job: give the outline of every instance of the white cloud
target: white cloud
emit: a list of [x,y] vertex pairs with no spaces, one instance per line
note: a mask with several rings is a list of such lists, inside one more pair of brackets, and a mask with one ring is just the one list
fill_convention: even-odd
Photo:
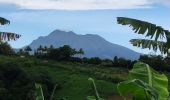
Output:
[[166,2],[170,3],[170,1],[168,0],[0,0],[0,3],[10,3],[18,5],[22,8],[31,9],[58,9],[75,10],[92,9],[127,9],[140,8],[144,8],[149,7],[152,3],[161,2],[165,3]]

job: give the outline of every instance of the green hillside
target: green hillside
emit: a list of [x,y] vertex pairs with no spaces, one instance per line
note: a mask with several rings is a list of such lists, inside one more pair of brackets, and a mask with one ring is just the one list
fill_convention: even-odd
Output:
[[[94,95],[92,88],[91,83],[88,79],[90,77],[94,78],[99,92],[100,96],[106,99],[110,97],[117,97],[118,93],[117,94],[116,86],[117,82],[118,82],[125,79],[127,75],[127,71],[123,69],[117,68],[109,68],[98,65],[76,64],[68,62],[62,62],[52,61],[42,60],[34,58],[29,57],[29,58],[14,57],[12,56],[9,57],[5,56],[0,56],[0,65],[7,64],[17,65],[18,67],[22,69],[31,77],[43,76],[43,78],[47,76],[51,78],[48,80],[50,80],[55,83],[56,82],[57,83],[59,87],[57,89],[55,93],[55,99],[53,100],[57,100],[64,97],[68,99],[69,100],[82,100],[86,99],[87,96]],[[45,88],[43,88],[44,90],[45,92]]]

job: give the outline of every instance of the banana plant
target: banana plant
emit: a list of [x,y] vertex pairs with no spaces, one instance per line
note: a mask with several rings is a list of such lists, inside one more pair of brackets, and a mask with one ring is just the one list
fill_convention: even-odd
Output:
[[[44,100],[44,97],[42,88],[41,84],[35,83],[35,100]],[[53,100],[54,95],[57,85],[56,83],[55,85],[49,100]],[[65,98],[64,100],[66,100]]]
[[[20,35],[15,33],[7,32],[0,32],[0,42],[8,40],[8,41],[12,40],[16,40],[22,36]],[[0,17],[0,25],[3,25],[10,24],[10,21],[4,18]]]
[[163,28],[162,27],[155,24],[154,24],[144,21],[136,19],[129,18],[125,17],[117,17],[117,20],[118,24],[125,25],[129,25],[135,33],[145,35],[145,36],[151,38],[149,39],[134,39],[130,40],[131,44],[134,46],[145,48],[153,49],[155,51],[159,50],[162,54],[168,54],[170,49],[170,32],[167,30]]
[[129,73],[128,80],[120,83],[117,86],[118,91],[123,98],[125,100],[127,99],[127,96],[131,96],[131,99],[134,100],[168,100],[169,95],[168,88],[168,77],[167,79],[166,75],[158,73],[158,72],[153,69],[148,65],[144,63],[140,62],[138,62],[134,64],[133,68]]

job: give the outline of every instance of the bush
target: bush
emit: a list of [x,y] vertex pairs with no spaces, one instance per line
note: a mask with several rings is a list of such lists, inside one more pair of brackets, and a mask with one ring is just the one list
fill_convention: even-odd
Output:
[[[0,99],[3,100],[24,100],[33,99],[33,95],[35,95],[31,92],[34,88],[33,86],[33,82],[31,78],[31,77],[28,76],[25,71],[24,71],[20,68],[19,68],[17,64],[10,63],[6,63],[2,65],[0,65],[0,87],[1,85],[0,89],[2,90],[0,93]],[[8,94],[8,96],[5,95]],[[32,95],[31,96],[31,97],[28,96]]]
[[0,54],[5,55],[13,55],[14,53],[14,52],[9,44],[6,42],[5,43],[1,42],[0,45]]

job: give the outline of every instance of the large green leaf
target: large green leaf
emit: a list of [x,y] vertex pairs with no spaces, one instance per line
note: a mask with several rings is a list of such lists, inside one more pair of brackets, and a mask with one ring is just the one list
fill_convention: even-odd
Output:
[[[151,49],[158,50],[156,49],[162,48],[161,51],[162,49],[161,53],[167,54],[168,52],[169,51],[164,49],[170,49],[170,33],[169,31],[164,29],[160,26],[158,26],[154,24],[148,22],[135,19],[123,17],[117,17],[117,20],[118,24],[125,25],[129,25],[135,33],[141,34],[147,36],[145,37],[150,37],[152,40],[152,42],[149,44],[152,44],[152,46],[157,47],[153,45],[157,42],[159,43],[158,44],[159,47],[160,48],[153,48]],[[160,42],[163,42],[167,45],[159,45],[160,44],[161,44]],[[138,42],[142,39],[134,39],[139,41],[137,42],[140,43]],[[147,45],[147,46],[144,47],[149,48],[151,47]],[[149,41],[151,40],[147,40],[145,43],[145,44]],[[158,41],[158,39],[160,39],[163,41]],[[153,40],[154,39],[156,42],[153,42]],[[163,39],[167,41],[164,42],[163,40]]]
[[119,92],[125,99],[127,95],[131,95],[135,100],[167,100],[168,96],[169,96],[168,87],[168,81],[167,77],[163,74],[161,74],[157,72],[151,68],[146,64],[141,62],[137,62],[134,66],[132,70],[129,72],[129,76],[127,81],[119,83],[117,88]]
[[135,19],[123,17],[117,17],[117,20],[118,24],[127,25],[129,25],[135,32],[136,33],[141,34],[145,34],[146,32],[146,36],[152,38],[154,37],[156,41],[157,40],[159,39],[157,38],[162,38],[166,37],[164,38],[169,38],[168,35],[169,37],[170,33],[169,31],[164,29],[160,26],[158,26],[154,24],[148,22]]
[[131,39],[130,41],[132,45],[133,43],[133,46],[140,47],[144,48],[143,49],[147,48],[152,49],[155,51],[159,50],[162,54],[166,54],[168,52],[168,48],[166,43],[162,41],[158,41],[146,39]]

